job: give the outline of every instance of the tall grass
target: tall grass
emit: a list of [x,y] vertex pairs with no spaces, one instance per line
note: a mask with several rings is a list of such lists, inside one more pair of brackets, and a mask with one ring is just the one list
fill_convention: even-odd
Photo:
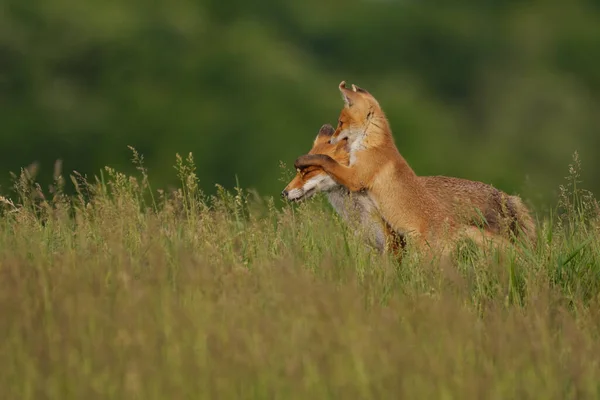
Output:
[[94,180],[73,174],[76,196],[64,196],[65,181],[57,167],[54,185],[45,194],[35,182],[33,171],[25,169],[15,179],[15,197],[2,199],[0,230],[0,395],[2,399],[56,399],[349,398],[539,398],[548,399],[597,398],[600,394],[600,227],[597,201],[579,187],[576,158],[556,209],[540,222],[538,247],[508,253],[501,261],[492,262],[474,250],[459,252],[456,265],[427,265],[406,257],[402,263],[368,250],[321,201],[278,207],[272,198],[264,199],[249,191],[219,189],[217,195],[207,197],[199,189],[192,157],[177,157],[176,172],[182,181],[179,189],[169,193],[151,189],[142,158],[133,150],[139,176],[128,176],[107,168]]

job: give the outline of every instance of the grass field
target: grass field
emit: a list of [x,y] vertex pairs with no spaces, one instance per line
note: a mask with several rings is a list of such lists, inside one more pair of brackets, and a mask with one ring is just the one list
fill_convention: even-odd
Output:
[[427,265],[406,259],[400,266],[393,259],[368,251],[321,200],[278,207],[279,200],[263,199],[248,191],[219,189],[217,196],[204,196],[198,189],[192,158],[176,160],[182,187],[171,195],[150,188],[139,155],[134,157],[140,172],[134,179],[107,168],[97,179],[72,178],[78,189],[76,196],[65,196],[60,188],[65,184],[57,169],[55,186],[41,194],[26,169],[16,180],[17,194],[1,199],[0,246],[0,366],[0,399],[213,399],[220,398],[439,399],[576,399],[600,397],[600,227],[597,202],[578,187],[576,162],[563,186],[561,198],[553,212],[540,216],[538,248],[507,252],[502,262],[489,262],[473,249],[460,251],[457,265]]

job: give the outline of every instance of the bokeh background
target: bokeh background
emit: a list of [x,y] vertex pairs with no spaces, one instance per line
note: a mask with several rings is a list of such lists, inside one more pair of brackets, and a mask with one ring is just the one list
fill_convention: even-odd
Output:
[[419,175],[442,174],[482,180],[541,205],[551,202],[566,174],[574,151],[578,151],[582,161],[584,186],[598,193],[600,185],[600,2],[588,0],[497,1],[487,0],[463,2],[379,0],[256,0],[152,0],[3,0],[0,6],[0,191],[7,191],[10,184],[9,172],[38,161],[41,182],[49,182],[56,159],[62,159],[65,172],[75,170],[93,177],[105,164],[126,172],[135,172],[127,144],[143,153],[154,187],[166,187],[176,183],[175,154],[193,153],[203,189],[211,194],[216,183],[233,188],[237,176],[242,187],[257,189],[261,194],[277,196],[282,188],[280,160],[291,170],[295,157],[308,151],[321,123],[335,124],[342,104],[337,85],[342,79],[365,88],[378,98],[391,122],[398,147]]

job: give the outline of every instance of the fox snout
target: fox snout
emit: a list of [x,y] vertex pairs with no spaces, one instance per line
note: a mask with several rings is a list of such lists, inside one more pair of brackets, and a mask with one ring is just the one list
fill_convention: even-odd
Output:
[[336,136],[332,136],[330,140],[329,139],[329,143],[334,145],[344,140],[347,140],[349,137],[347,132],[341,132]]
[[297,202],[304,199],[306,193],[304,189],[300,188],[301,189],[296,188],[289,190],[285,189],[281,192],[281,196],[286,200],[294,202]]

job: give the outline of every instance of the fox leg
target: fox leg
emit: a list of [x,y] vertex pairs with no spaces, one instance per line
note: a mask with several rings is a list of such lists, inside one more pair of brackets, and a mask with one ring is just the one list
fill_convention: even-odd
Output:
[[297,158],[295,162],[295,167],[300,169],[310,166],[319,166],[339,184],[344,186],[354,192],[359,191],[366,188],[365,181],[360,175],[357,169],[340,164],[329,156],[320,154],[307,154]]

